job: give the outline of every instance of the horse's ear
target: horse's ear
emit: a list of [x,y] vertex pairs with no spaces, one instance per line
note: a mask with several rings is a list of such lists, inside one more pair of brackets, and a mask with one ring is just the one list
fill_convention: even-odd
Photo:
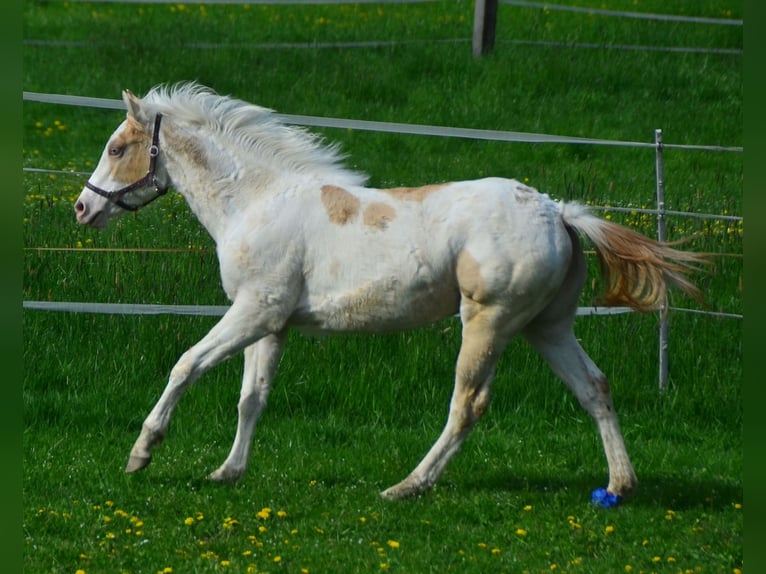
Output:
[[142,109],[140,99],[129,90],[125,89],[123,92],[123,100],[126,106],[128,117],[134,119],[140,123],[146,123],[148,119]]

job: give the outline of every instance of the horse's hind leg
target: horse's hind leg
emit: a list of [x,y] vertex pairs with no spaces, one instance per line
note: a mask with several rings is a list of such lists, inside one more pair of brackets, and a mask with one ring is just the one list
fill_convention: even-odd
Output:
[[459,449],[471,429],[485,411],[489,403],[491,382],[497,362],[509,338],[508,322],[504,323],[502,310],[471,304],[478,309],[478,313],[471,311],[469,319],[463,309],[463,330],[461,347],[457,362],[454,391],[451,400],[448,420],[439,438],[419,464],[404,480],[380,493],[384,498],[395,499],[415,495],[431,487],[436,481],[451,458]]
[[627,453],[612,401],[608,380],[581,347],[574,334],[571,320],[567,319],[557,324],[534,324],[525,330],[524,335],[532,345],[546,360],[556,375],[566,383],[586,411],[593,417],[600,433],[609,469],[609,481],[607,490],[612,494],[624,497],[630,495],[635,490],[637,479]]
[[212,480],[226,482],[236,482],[242,477],[246,469],[252,442],[252,438],[256,423],[266,403],[282,352],[287,333],[283,332],[279,334],[266,336],[244,350],[244,372],[238,408],[238,424],[235,439],[230,452],[223,464],[208,477]]

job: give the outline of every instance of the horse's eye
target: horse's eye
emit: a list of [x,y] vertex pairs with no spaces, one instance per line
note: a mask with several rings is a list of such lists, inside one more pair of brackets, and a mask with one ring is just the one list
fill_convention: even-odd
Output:
[[108,152],[110,156],[115,157],[120,157],[122,156],[124,151],[124,147],[115,145],[116,146],[110,146]]

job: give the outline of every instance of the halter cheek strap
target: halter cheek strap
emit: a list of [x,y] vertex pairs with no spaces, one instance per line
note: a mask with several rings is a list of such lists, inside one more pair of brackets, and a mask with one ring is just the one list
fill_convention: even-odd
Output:
[[[108,200],[113,202],[121,208],[130,211],[135,211],[147,205],[158,198],[167,193],[168,188],[159,186],[157,182],[156,171],[157,158],[159,154],[159,135],[162,116],[161,112],[156,114],[151,146],[149,151],[150,157],[150,162],[148,170],[144,177],[135,182],[117,190],[112,191],[108,191],[98,187],[87,181],[85,187]],[[143,203],[136,205],[125,203],[123,199],[125,195],[135,190],[145,187],[153,187],[156,195]]]

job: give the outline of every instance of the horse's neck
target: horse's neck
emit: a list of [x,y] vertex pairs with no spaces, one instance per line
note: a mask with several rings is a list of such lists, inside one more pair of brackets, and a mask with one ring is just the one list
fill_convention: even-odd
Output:
[[[175,189],[184,196],[192,211],[217,243],[229,225],[231,218],[242,213],[246,206],[255,201],[259,185],[259,177],[258,171],[251,166],[245,169],[243,160],[234,153],[228,152],[212,137],[201,137],[178,129],[168,138],[170,145],[166,152],[168,173]],[[260,176],[265,181],[272,177],[265,171]]]
[[273,158],[261,157],[253,150],[245,151],[215,134],[201,133],[194,128],[175,125],[166,131],[166,143],[167,169],[174,188],[184,196],[192,210],[217,243],[231,226],[232,218],[238,218],[256,202],[265,201],[286,189],[310,189],[310,181],[355,184],[364,184],[364,176],[329,165],[319,164],[306,173],[299,172],[294,166],[278,165]]

